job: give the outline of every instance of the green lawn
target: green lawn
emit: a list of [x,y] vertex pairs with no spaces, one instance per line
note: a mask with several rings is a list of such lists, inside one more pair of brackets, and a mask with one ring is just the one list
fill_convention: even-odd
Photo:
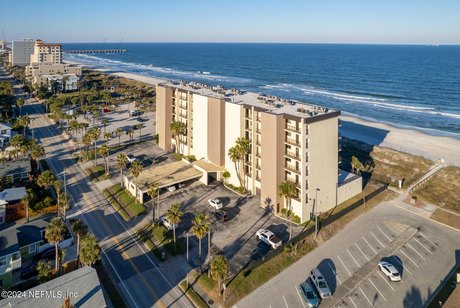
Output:
[[187,288],[187,284],[186,281],[182,281],[179,285],[182,290],[183,291],[184,291],[188,298],[193,302],[196,307],[203,308],[209,307],[205,301],[199,296],[199,294],[194,291],[192,287]]
[[97,182],[111,178],[111,177],[110,173],[108,176],[105,172],[105,167],[101,165],[96,165],[98,166],[93,166],[89,168],[86,169],[85,172],[90,178],[92,181]]
[[103,193],[104,195],[115,210],[116,212],[120,214],[120,216],[126,221],[128,221],[132,218],[128,214],[120,205],[110,194],[107,190],[104,190]]
[[143,213],[146,209],[144,205],[136,201],[132,195],[124,189],[123,188],[122,189],[120,184],[117,184],[107,189],[113,196],[123,204],[126,211],[133,217],[135,217]]

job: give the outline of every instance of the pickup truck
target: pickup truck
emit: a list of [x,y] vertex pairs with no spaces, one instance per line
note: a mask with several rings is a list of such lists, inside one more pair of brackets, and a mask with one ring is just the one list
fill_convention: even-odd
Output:
[[282,240],[277,237],[276,237],[274,233],[269,230],[263,229],[259,229],[256,233],[256,238],[257,236],[258,240],[265,242],[266,244],[270,246],[274,249],[276,249],[282,245]]

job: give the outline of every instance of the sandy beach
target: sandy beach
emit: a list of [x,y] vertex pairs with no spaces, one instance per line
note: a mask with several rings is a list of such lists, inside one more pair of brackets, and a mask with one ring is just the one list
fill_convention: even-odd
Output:
[[[340,128],[340,134],[345,137],[361,141],[369,144],[382,146],[424,157],[436,161],[442,158],[446,164],[460,166],[460,139],[453,137],[447,137],[431,135],[415,129],[408,129],[398,127],[384,123],[371,121],[356,117],[341,115],[342,125]],[[138,74],[123,72],[115,72],[111,70],[87,67],[91,69],[153,85],[167,81],[168,80]],[[80,63],[65,61],[74,64],[81,65]]]

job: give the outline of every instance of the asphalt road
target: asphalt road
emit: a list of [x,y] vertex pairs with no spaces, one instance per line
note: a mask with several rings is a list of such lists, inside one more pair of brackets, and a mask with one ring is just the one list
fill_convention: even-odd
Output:
[[[349,307],[423,307],[427,300],[454,265],[460,261],[460,239],[459,232],[451,229],[387,203],[383,203],[346,226],[342,231],[246,297],[237,304],[237,308],[250,307],[305,307],[299,293],[298,285],[306,279],[313,268],[320,268],[335,298],[323,301],[322,306]],[[378,270],[376,258],[380,258],[379,253],[388,247],[391,248],[392,254],[385,257],[402,273],[402,282],[391,282]],[[416,228],[415,234],[396,247],[390,246],[410,227]],[[368,275],[362,276],[357,272],[364,267],[370,268]],[[334,293],[346,295],[342,298],[337,298]]]
[[186,269],[173,264],[159,263],[151,253],[146,253],[146,248],[132,238],[132,225],[125,223],[111,208],[102,194],[97,188],[84,174],[71,158],[71,151],[73,147],[68,143],[56,126],[47,121],[42,113],[42,106],[37,104],[23,106],[23,113],[28,113],[33,119],[30,127],[34,129],[34,135],[42,144],[45,148],[48,165],[57,174],[63,175],[63,170],[66,168],[67,190],[73,201],[73,209],[69,211],[69,216],[81,218],[100,241],[100,245],[103,251],[103,261],[126,301],[128,307],[194,307],[176,286],[180,279],[185,276]]

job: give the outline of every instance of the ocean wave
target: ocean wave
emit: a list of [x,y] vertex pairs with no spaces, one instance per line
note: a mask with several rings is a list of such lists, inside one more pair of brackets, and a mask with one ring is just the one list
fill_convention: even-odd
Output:
[[152,77],[165,77],[169,79],[196,79],[209,82],[216,82],[241,83],[245,84],[251,82],[252,80],[248,78],[244,78],[221,75],[207,71],[187,71],[177,70],[172,68],[155,66],[151,64],[146,64],[126,62],[117,60],[113,60],[85,54],[79,55],[68,55],[69,60],[83,63],[84,64],[95,66],[102,68],[115,68],[119,70],[124,70],[128,72],[150,72]]

